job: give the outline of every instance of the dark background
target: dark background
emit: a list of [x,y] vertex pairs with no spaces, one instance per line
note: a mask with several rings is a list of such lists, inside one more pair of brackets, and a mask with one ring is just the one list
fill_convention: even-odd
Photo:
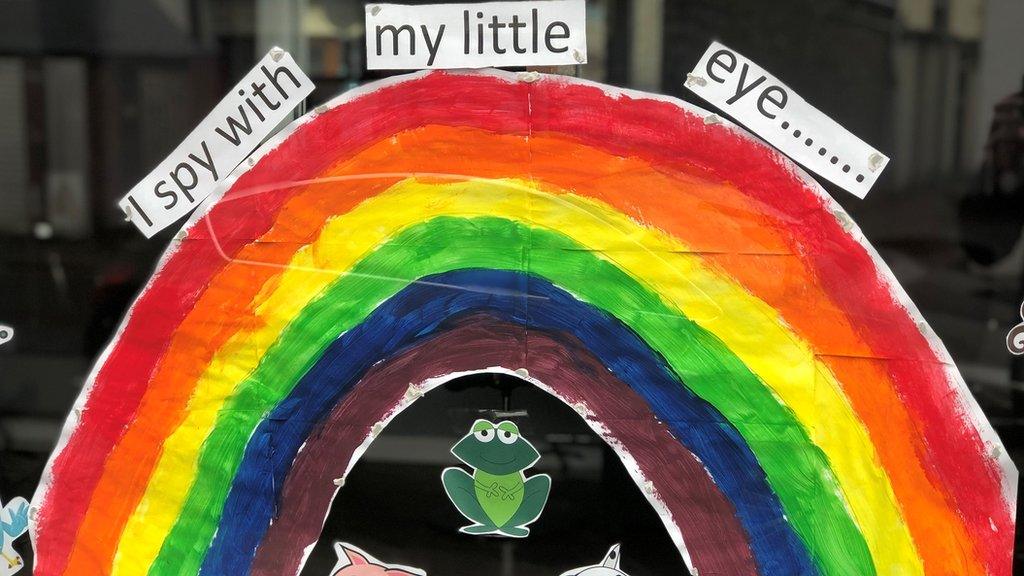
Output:
[[[161,161],[238,79],[272,44],[288,48],[318,86],[309,106],[378,76],[364,72],[362,2],[347,0],[0,0],[0,199],[0,323],[15,327],[15,340],[0,346],[0,496],[31,496],[68,411],[90,367],[173,232],[146,241],[125,222],[114,203]],[[1007,332],[1019,319],[1024,249],[1019,241],[1024,214],[1024,139],[1019,102],[1012,99],[1024,82],[1024,1],[1001,0],[588,0],[589,63],[580,72],[588,78],[697,100],[683,89],[683,81],[712,39],[718,39],[774,73],[807,100],[893,159],[866,201],[827,186],[863,229],[944,343],[1016,461],[1021,462],[1024,377],[1003,344]],[[368,459],[353,471],[353,487],[370,487],[380,478],[412,480],[427,472],[404,469],[393,454],[385,466]],[[626,503],[632,488],[615,484],[619,463],[599,450],[601,477]],[[580,544],[579,557],[596,563],[610,544],[601,533]],[[582,424],[551,406],[551,430],[579,428]],[[381,538],[353,542],[390,561]],[[571,477],[581,498],[608,489]],[[327,527],[353,509],[345,491]],[[512,567],[525,575],[532,552],[524,550]],[[634,574],[676,574],[639,563]],[[626,562],[641,562],[631,541],[623,553]],[[568,567],[560,560],[551,560],[547,571]],[[495,558],[500,551],[480,549],[480,557]]]

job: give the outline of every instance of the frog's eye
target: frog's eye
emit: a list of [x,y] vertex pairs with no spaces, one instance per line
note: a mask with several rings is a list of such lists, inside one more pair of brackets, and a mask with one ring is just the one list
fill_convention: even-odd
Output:
[[495,437],[495,427],[493,423],[484,419],[479,419],[472,425],[471,432],[480,442],[489,442]]
[[495,436],[495,430],[492,428],[474,431],[473,434],[476,439],[482,442],[488,442],[492,441]]
[[497,432],[498,439],[505,444],[511,444],[515,443],[519,436],[518,434],[507,430],[498,429]]
[[513,444],[519,437],[519,429],[515,424],[509,421],[503,421],[496,426],[496,431],[499,439],[506,444]]

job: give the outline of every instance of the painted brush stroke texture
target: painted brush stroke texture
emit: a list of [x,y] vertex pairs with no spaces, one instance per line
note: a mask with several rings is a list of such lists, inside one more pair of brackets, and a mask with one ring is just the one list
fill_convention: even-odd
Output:
[[[701,332],[679,309],[662,305],[656,295],[636,285],[617,268],[562,235],[491,218],[470,221],[441,217],[410,229],[409,233],[377,249],[366,263],[354,265],[352,274],[340,277],[341,303],[316,295],[318,282],[332,277],[328,274],[305,272],[302,264],[293,265],[276,290],[280,297],[265,304],[266,317],[259,330],[240,339],[243,346],[266,349],[265,358],[232,398],[219,370],[206,376],[194,401],[206,407],[225,403],[223,409],[195,412],[164,445],[164,459],[179,446],[201,441],[203,426],[215,428],[205,446],[224,446],[223,438],[248,439],[263,406],[272,406],[287,384],[306,371],[320,349],[335,335],[330,330],[344,330],[358,323],[371,307],[401,287],[403,277],[418,278],[432,270],[482,265],[520,270],[527,241],[532,243],[530,269],[576,292],[601,301],[602,307],[625,319],[639,311],[652,312],[629,320],[633,328],[658,343],[656,350],[679,363],[678,372],[696,375],[691,383],[742,426],[751,426],[749,436],[756,440],[761,425],[773,426],[794,436],[790,454],[805,455],[771,469],[770,478],[780,475],[821,484],[821,500],[787,494],[792,512],[814,505],[819,520],[828,519],[830,531],[813,532],[808,514],[806,536],[821,546],[847,551],[858,538],[853,526],[841,529],[849,520],[844,504],[834,495],[839,491],[818,450],[804,439],[805,451],[798,450],[803,430],[767,389],[735,357],[719,366],[716,351],[722,347],[713,335],[689,337],[690,330]],[[188,525],[210,511],[206,489],[226,490],[232,470],[217,474],[232,459],[216,452],[201,456],[194,466],[203,467],[203,459],[218,469],[189,486],[179,463],[158,469],[150,491],[172,489],[173,494],[144,502],[145,513],[136,515],[123,540],[133,542],[131,548],[123,550],[122,560],[129,561],[145,552],[138,542],[159,531],[159,524],[174,515]],[[671,284],[682,291],[674,300],[714,306],[704,295],[716,291],[732,301],[730,312],[740,318],[735,324],[740,338],[744,337],[743,326],[755,332],[770,332],[772,325],[757,322],[758,312],[741,304],[743,295],[699,280],[700,272],[689,265],[688,280]],[[363,204],[375,214],[430,214],[430,209],[406,194],[398,194],[384,208]],[[285,346],[275,322],[291,316],[285,310],[298,309],[306,300],[310,303],[288,328],[297,330],[306,352]],[[216,364],[240,370],[255,357],[245,348]],[[502,210],[494,184],[472,184],[497,212]],[[800,369],[800,352],[778,350],[779,364],[794,372]],[[461,186],[448,185],[453,202],[468,202],[475,197]],[[806,374],[806,386],[822,395],[816,373]],[[838,450],[855,451],[854,434],[848,432]],[[653,258],[645,250],[618,253],[618,258]],[[167,551],[177,566],[190,546]],[[331,224],[341,231],[353,228],[345,219],[337,219]],[[767,339],[760,340],[759,351],[779,349]],[[817,538],[827,533],[845,534],[828,543]],[[325,232],[324,242],[337,246],[342,242]],[[807,396],[805,412],[813,411],[816,398]],[[791,341],[780,335],[774,343],[791,348]],[[376,222],[367,222],[358,229],[381,230]],[[708,316],[718,311],[697,306],[697,313]],[[347,264],[327,261],[328,268],[348,268]],[[445,211],[444,201],[431,204],[434,211]],[[840,417],[830,418],[832,428],[841,429]],[[835,559],[856,557],[850,552],[829,556]],[[186,497],[190,490],[197,495],[190,507]],[[364,252],[357,245],[352,248],[353,256]],[[534,195],[529,201],[539,205],[542,199]],[[459,250],[444,249],[451,241]],[[309,253],[323,255],[325,251],[316,248]],[[874,493],[853,494],[861,499]],[[413,191],[425,186],[409,184]],[[727,373],[729,382],[719,381]],[[782,364],[785,357],[796,359]]]
[[[34,529],[38,574],[144,573],[190,574],[223,561],[213,535],[238,518],[224,508],[237,497],[267,504],[280,496],[242,482],[246,450],[270,415],[300,410],[288,401],[336,340],[358,330],[377,308],[427,276],[468,268],[502,270],[541,279],[624,326],[643,342],[649,356],[662,359],[677,392],[645,400],[654,415],[691,394],[721,415],[720,422],[753,457],[767,487],[752,497],[777,502],[788,524],[784,546],[805,548],[795,561],[822,574],[907,573],[1010,574],[1016,473],[944,352],[868,245],[830,214],[838,208],[799,170],[732,126],[703,124],[702,111],[672,100],[559,78],[524,84],[503,73],[429,73],[391,80],[345,95],[268,146],[256,166],[227,182],[219,200],[189,224],[187,239],[173,246],[95,370],[34,500],[40,511]],[[760,574],[805,573],[771,559],[766,541],[728,484],[742,481],[708,468],[711,479],[732,505]],[[327,328],[305,318],[325,305],[345,321]],[[544,322],[521,313],[494,322]],[[704,551],[690,559],[696,566],[718,562]],[[331,293],[337,284],[352,287],[340,300]],[[286,357],[280,352],[297,346],[307,352]]]
[[[437,333],[420,339],[420,343],[371,368],[345,400],[337,404],[313,432],[286,477],[280,501],[284,514],[273,519],[254,562],[253,574],[277,574],[291,571],[301,560],[290,545],[295,539],[311,542],[318,538],[320,526],[318,515],[328,508],[335,491],[331,480],[344,476],[350,465],[344,455],[370,435],[372,423],[382,417],[382,413],[365,414],[364,397],[372,393],[374,407],[387,411],[399,404],[407,390],[405,382],[419,383],[461,370],[486,370],[493,366],[529,365],[531,378],[559,384],[552,391],[567,403],[583,405],[606,439],[634,456],[642,476],[651,479],[658,495],[672,507],[678,502],[699,500],[707,505],[689,509],[688,517],[677,518],[692,555],[702,558],[709,570],[739,574],[757,573],[749,552],[747,538],[732,513],[732,508],[691,453],[676,442],[663,442],[672,436],[666,426],[652,420],[648,407],[569,334],[530,329],[527,333],[518,323],[504,322],[490,313],[479,312],[456,318],[437,327]],[[792,569],[800,560],[778,555]]]
[[[737,507],[747,531],[753,535],[761,565],[785,567],[789,573],[807,573],[809,564],[799,543],[783,519],[780,506],[768,486],[754,456],[717,411],[684,391],[684,402],[662,402],[679,390],[680,384],[661,359],[624,326],[588,306],[583,305],[544,281],[508,272],[480,271],[429,276],[423,284],[414,284],[376,309],[370,318],[332,343],[288,397],[255,432],[258,437],[274,441],[273,477],[265,480],[280,487],[299,447],[315,424],[377,358],[385,358],[430,336],[447,316],[482,310],[513,322],[518,317],[528,335],[547,328],[572,332],[602,359],[608,370],[626,380],[650,404],[661,421],[670,423],[674,434],[693,451]],[[231,559],[224,566],[242,565],[244,553],[234,553],[232,549],[252,550],[250,539],[269,523],[272,509],[264,508],[257,514],[252,496],[241,491],[232,491],[221,524],[212,551],[214,558],[223,555]],[[260,446],[250,446],[236,476],[256,479],[265,472]],[[329,312],[320,311],[316,321],[329,324],[340,320]],[[521,296],[529,285],[529,294],[543,297],[526,304]],[[670,472],[684,478],[685,467],[680,461],[680,469]],[[621,413],[618,418],[631,417],[641,427],[642,419]],[[346,293],[348,286],[338,285],[336,294]],[[289,354],[301,354],[301,347],[289,348]],[[620,391],[624,398],[633,393],[630,389]],[[340,354],[355,349],[367,352]],[[449,366],[445,358],[435,360]],[[535,350],[528,348],[531,361]],[[562,383],[551,382],[556,389]]]

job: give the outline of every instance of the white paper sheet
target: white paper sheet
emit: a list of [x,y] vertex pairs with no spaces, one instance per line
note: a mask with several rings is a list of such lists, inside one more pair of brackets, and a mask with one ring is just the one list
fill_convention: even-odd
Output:
[[713,42],[687,78],[686,87],[720,109],[797,162],[860,198],[864,198],[886,165],[889,159],[804,100],[790,88],[752,61],[718,42]]

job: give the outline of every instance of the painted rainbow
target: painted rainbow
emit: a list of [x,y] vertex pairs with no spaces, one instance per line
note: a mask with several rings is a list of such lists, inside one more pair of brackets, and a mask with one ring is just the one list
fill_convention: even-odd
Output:
[[521,374],[578,410],[624,459],[691,569],[707,575],[1010,575],[1017,471],[970,395],[947,353],[849,217],[802,170],[734,126],[707,120],[708,113],[676,100],[563,78],[483,72],[412,74],[360,88],[313,112],[263,148],[253,166],[232,177],[171,246],[89,379],[33,502],[37,575],[283,575],[300,571],[342,478],[387,420],[432,386],[466,372],[499,371]]

